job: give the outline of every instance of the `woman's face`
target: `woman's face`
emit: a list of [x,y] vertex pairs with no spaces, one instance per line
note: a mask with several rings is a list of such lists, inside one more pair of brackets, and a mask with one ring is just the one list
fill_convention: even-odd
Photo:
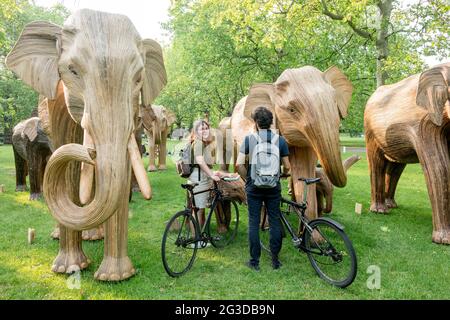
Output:
[[209,137],[210,133],[210,129],[208,125],[204,124],[202,124],[202,125],[198,127],[197,132],[197,136],[203,140],[207,140]]

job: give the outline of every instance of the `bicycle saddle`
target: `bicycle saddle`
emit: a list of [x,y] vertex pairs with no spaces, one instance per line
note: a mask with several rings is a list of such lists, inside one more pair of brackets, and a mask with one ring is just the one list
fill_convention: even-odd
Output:
[[307,185],[319,182],[322,179],[320,178],[300,178],[297,180],[304,181]]
[[181,184],[181,187],[184,189],[191,191],[199,184],[197,183],[193,183],[195,184]]

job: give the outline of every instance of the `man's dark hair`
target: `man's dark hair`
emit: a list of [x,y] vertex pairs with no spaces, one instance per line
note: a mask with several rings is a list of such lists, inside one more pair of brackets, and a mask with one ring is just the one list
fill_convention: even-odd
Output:
[[260,106],[256,108],[252,114],[252,118],[261,130],[262,129],[269,129],[271,125],[273,122],[273,115],[271,111],[265,107],[264,106]]

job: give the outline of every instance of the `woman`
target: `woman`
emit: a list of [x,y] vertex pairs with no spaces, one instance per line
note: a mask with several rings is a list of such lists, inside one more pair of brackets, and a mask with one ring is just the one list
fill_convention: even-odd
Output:
[[[211,169],[214,162],[213,153],[214,149],[212,144],[213,138],[208,122],[202,120],[194,121],[193,129],[191,135],[191,141],[193,153],[194,164],[196,164],[189,178],[188,177],[189,183],[195,183],[199,184],[192,190],[195,193],[213,188],[212,187],[212,181],[219,182],[222,175],[220,172],[216,172]],[[196,207],[199,208],[198,212],[198,216],[200,227],[203,227],[205,220],[205,209],[207,205],[209,197],[209,192],[204,192],[194,196]]]

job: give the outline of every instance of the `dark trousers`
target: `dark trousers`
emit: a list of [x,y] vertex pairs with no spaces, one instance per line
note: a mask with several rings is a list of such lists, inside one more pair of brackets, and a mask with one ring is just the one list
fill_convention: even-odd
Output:
[[263,203],[267,207],[270,229],[270,248],[273,257],[278,257],[282,244],[282,229],[280,217],[280,209],[281,189],[277,187],[269,189],[262,189],[252,186],[247,186],[246,188],[248,205],[249,227],[249,238],[250,254],[251,258],[250,262],[253,264],[259,264],[259,260],[261,253],[260,239],[259,235],[261,215],[261,211]]

